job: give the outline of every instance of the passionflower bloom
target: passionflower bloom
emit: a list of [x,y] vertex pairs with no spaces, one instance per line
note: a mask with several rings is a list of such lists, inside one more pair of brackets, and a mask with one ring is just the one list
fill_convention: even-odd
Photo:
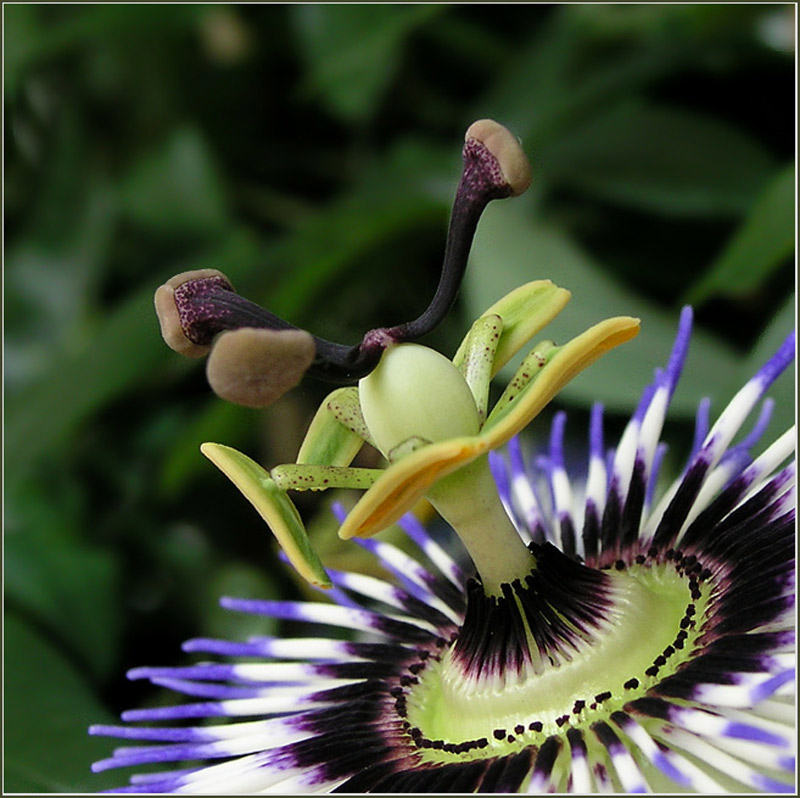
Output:
[[[343,373],[358,361],[359,387],[338,389],[315,418],[296,464],[267,472],[225,446],[205,450],[264,515],[296,568],[325,595],[321,601],[268,601],[223,597],[226,609],[310,625],[308,636],[189,640],[183,649],[218,659],[180,667],[140,667],[128,674],[190,697],[189,702],[125,712],[121,726],[94,726],[90,732],[133,742],[93,766],[95,770],[158,764],[161,772],[133,775],[123,792],[362,792],[735,791],[792,792],[794,768],[794,430],[765,445],[761,444],[770,413],[769,386],[794,358],[793,334],[711,423],[708,401],[698,407],[694,443],[683,470],[670,483],[661,472],[663,423],[690,346],[692,311],[684,308],[671,356],[643,394],[619,441],[607,449],[601,405],[594,406],[588,433],[588,467],[571,475],[563,450],[566,415],[556,414],[543,452],[527,458],[516,435],[568,379],[609,348],[635,335],[635,319],[609,319],[560,348],[547,340],[536,345],[491,411],[487,406],[488,380],[567,300],[560,288],[536,283],[499,302],[477,321],[453,361],[393,333],[364,336],[367,343],[343,356],[309,335],[251,314],[268,336],[268,367],[282,361]],[[284,490],[349,485],[368,489],[350,514],[338,506],[341,534],[372,554],[385,577],[323,569]],[[202,302],[175,301],[184,335],[199,306],[215,326],[212,346],[236,394],[254,365],[238,350],[217,350],[227,336],[240,334],[238,298],[231,316],[220,312],[230,288],[204,284]],[[456,538],[448,544],[404,512],[424,494],[453,528]],[[375,443],[390,464],[386,470],[349,469],[357,438]],[[397,520],[408,545],[395,545],[370,535]]]

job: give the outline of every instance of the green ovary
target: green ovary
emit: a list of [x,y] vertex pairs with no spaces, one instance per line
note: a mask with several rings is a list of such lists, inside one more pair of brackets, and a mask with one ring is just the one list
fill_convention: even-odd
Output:
[[[517,674],[510,667],[504,675],[472,679],[465,677],[461,665],[452,658],[452,649],[426,669],[408,696],[408,721],[428,739],[455,743],[486,738],[490,746],[466,756],[492,756],[524,747],[574,726],[603,718],[672,672],[689,656],[698,633],[691,630],[682,651],[676,651],[655,677],[644,674],[658,656],[674,642],[690,600],[686,580],[667,565],[655,565],[648,568],[636,566],[622,573],[609,573],[615,592],[612,618],[596,633],[593,643],[581,642],[579,651],[572,650],[572,660],[535,674],[532,667]],[[698,618],[702,618],[708,591],[704,586],[702,599],[695,602]],[[427,750],[426,758],[442,761],[451,758],[447,753]],[[569,714],[568,725],[559,726],[555,720]],[[611,697],[597,703],[594,697],[610,691]],[[529,730],[530,722],[541,722],[542,730]],[[638,679],[638,688],[623,687],[633,678]],[[585,701],[585,707],[575,714],[576,701]],[[496,740],[495,730],[506,730],[506,736]],[[526,731],[519,735],[514,729],[523,725]]]

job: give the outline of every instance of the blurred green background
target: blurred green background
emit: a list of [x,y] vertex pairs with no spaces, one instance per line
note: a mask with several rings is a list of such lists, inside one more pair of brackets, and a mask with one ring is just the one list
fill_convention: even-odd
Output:
[[[266,412],[223,405],[207,388],[201,363],[182,359],[163,345],[152,309],[152,292],[166,277],[188,268],[215,267],[227,272],[241,292],[319,335],[355,343],[366,328],[413,319],[426,305],[438,278],[450,201],[459,176],[462,133],[473,119],[493,116],[519,134],[535,168],[535,185],[523,199],[492,203],[479,228],[468,276],[455,314],[427,341],[451,355],[470,320],[512,286],[545,276],[572,290],[573,299],[551,334],[560,340],[615,312],[642,316],[642,336],[582,375],[558,400],[571,409],[570,447],[582,446],[590,401],[605,400],[614,429],[669,350],[679,307],[688,300],[697,307],[697,333],[668,426],[678,448],[688,439],[697,398],[709,394],[716,411],[794,324],[794,7],[790,5],[78,5],[4,5],[5,117],[5,791],[93,791],[121,782],[121,775],[90,776],[88,765],[111,750],[113,742],[86,738],[85,727],[140,703],[165,700],[151,688],[123,678],[129,666],[185,662],[179,642],[194,635],[244,636],[267,627],[217,609],[218,595],[280,596],[299,590],[277,562],[269,534],[237,492],[197,451],[204,439],[235,445],[267,465],[293,459],[306,424],[327,387],[308,381]],[[322,528],[328,555],[346,559],[321,508],[329,496],[299,497],[303,514]],[[786,375],[775,389],[778,406],[769,434],[782,431],[794,414],[793,375]],[[534,445],[547,439],[544,421],[530,433]]]

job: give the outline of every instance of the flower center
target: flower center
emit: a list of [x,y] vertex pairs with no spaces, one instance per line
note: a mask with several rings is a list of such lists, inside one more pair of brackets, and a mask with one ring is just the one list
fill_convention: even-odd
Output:
[[[385,351],[377,368],[359,382],[359,394],[362,412],[372,438],[389,461],[395,462],[421,446],[449,439],[474,436],[479,433],[481,423],[475,400],[465,379],[451,361],[437,352],[421,345],[407,343],[390,347]],[[534,563],[501,504],[485,455],[438,481],[428,492],[428,498],[442,517],[450,523],[464,544],[481,576],[484,589],[492,595],[500,595],[500,585],[517,577],[523,577]]]
[[529,577],[504,586],[502,598],[487,597],[478,583],[471,586],[465,623],[451,646],[439,658],[431,657],[404,699],[412,734],[432,761],[449,761],[453,756],[482,757],[504,754],[542,743],[548,736],[603,719],[673,672],[692,655],[708,603],[711,588],[679,562],[642,556],[604,571],[584,567],[548,544],[533,549],[538,564]]

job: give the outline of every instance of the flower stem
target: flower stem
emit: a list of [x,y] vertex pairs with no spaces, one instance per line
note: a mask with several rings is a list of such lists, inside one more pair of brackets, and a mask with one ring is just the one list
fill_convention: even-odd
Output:
[[428,492],[428,498],[442,517],[450,523],[468,551],[480,575],[485,592],[489,595],[502,596],[501,585],[527,576],[535,564],[535,558],[523,542],[501,503],[486,456],[483,456],[438,483]]

